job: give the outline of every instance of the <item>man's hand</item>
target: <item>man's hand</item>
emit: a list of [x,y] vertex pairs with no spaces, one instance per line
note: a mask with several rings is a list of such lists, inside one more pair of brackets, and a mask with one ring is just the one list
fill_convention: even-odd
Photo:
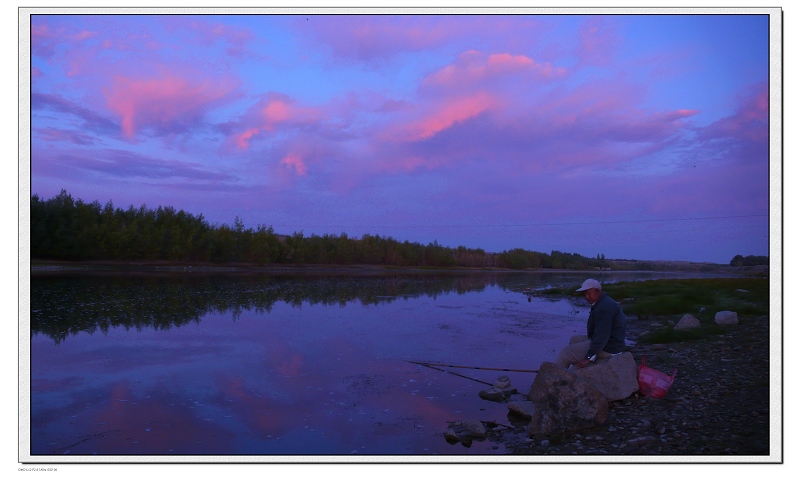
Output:
[[585,368],[591,361],[588,359],[583,359],[576,364],[577,368]]

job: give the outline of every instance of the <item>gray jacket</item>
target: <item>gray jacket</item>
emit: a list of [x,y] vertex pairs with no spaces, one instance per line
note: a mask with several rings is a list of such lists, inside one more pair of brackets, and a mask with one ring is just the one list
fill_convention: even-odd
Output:
[[619,304],[603,292],[600,297],[592,306],[587,324],[587,336],[591,341],[590,347],[585,358],[592,359],[602,350],[614,354],[624,351],[625,345],[626,318]]

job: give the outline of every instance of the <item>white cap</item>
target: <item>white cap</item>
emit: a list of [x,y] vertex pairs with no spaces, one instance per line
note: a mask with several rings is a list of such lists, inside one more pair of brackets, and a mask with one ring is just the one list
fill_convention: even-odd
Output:
[[590,289],[596,289],[601,290],[601,286],[600,282],[594,279],[589,279],[585,280],[580,288],[575,291],[577,292],[581,292]]

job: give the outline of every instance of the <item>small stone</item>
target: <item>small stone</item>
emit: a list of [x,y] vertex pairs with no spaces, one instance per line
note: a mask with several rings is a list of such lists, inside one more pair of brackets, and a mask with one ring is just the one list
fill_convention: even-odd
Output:
[[691,329],[696,328],[700,326],[700,322],[694,317],[690,314],[685,314],[682,318],[674,327],[674,329],[679,330]]
[[494,387],[488,390],[481,390],[479,393],[479,397],[485,400],[494,401],[498,401],[502,400],[505,396],[505,392],[501,389],[500,389]]
[[486,429],[484,425],[481,421],[477,420],[464,420],[466,421],[461,421],[460,425],[466,435],[472,437],[486,437]]
[[448,443],[454,444],[458,442],[460,442],[460,438],[455,431],[451,429],[448,429],[443,432],[445,439]]
[[716,313],[715,318],[715,323],[721,325],[735,325],[739,323],[738,316],[736,312],[730,311],[721,311]]

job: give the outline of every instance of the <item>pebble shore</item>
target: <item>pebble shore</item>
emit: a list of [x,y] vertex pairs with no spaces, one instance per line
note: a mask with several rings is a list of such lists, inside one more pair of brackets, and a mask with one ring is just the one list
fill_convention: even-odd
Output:
[[[668,394],[660,399],[646,398],[636,393],[629,398],[611,403],[609,417],[605,425],[570,435],[556,436],[541,440],[529,438],[523,424],[517,425],[513,431],[499,426],[487,437],[504,447],[509,455],[617,456],[634,455],[665,456],[770,456],[770,432],[769,317],[743,317],[739,324],[721,327],[719,333],[703,340],[647,345],[634,344],[628,347],[638,364],[645,353],[648,366],[670,374],[677,368],[676,378]],[[653,321],[630,321],[628,337],[635,337],[653,326]]]

